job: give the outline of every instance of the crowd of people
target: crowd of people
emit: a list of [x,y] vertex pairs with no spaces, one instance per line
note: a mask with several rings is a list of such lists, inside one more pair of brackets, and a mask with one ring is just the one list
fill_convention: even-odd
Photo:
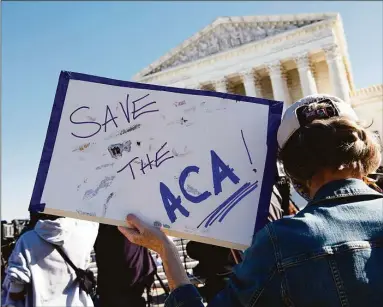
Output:
[[[142,307],[147,306],[142,294],[153,284],[156,271],[156,265],[148,249],[129,242],[116,228],[118,227],[64,217],[55,216],[39,213],[32,213],[29,223],[17,241],[16,245],[8,259],[6,273],[2,288],[2,305],[7,307],[42,306],[89,306],[108,307],[133,306]],[[98,277],[96,282],[92,272],[88,268],[91,261],[91,250],[95,250]],[[82,278],[88,282],[88,287],[86,282],[81,282]]]
[[[202,307],[204,300],[210,306],[380,306],[383,302],[383,209],[382,179],[377,172],[382,159],[379,141],[361,125],[350,105],[335,97],[327,95],[312,95],[297,101],[285,111],[278,133],[279,159],[285,173],[281,174],[279,166],[271,199],[268,224],[254,235],[252,246],[244,252],[189,241],[186,249],[189,256],[199,261],[193,272],[205,279],[205,286],[198,289],[192,285],[174,244],[160,229],[145,223],[133,215],[127,217],[127,227],[118,227],[32,212],[30,223],[18,240],[8,262],[5,279],[2,286],[2,307],[79,306],[121,307],[141,307],[147,304],[142,295],[153,284],[156,273],[156,263],[149,252],[149,248],[160,255],[170,290],[165,306]],[[290,184],[309,203],[299,211],[290,198]],[[98,269],[97,288],[95,278],[89,269],[90,255],[94,247]]]

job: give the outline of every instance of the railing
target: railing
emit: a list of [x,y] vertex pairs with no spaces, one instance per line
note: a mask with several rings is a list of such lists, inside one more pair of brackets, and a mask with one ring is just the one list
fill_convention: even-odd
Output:
[[1,227],[2,225],[1,232],[2,240],[12,239],[18,237],[29,221],[28,219],[16,219],[11,221],[10,223],[4,220],[1,221]]

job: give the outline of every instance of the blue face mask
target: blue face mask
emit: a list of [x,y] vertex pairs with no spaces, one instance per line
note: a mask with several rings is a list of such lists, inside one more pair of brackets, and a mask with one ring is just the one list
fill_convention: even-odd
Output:
[[293,180],[291,180],[293,186],[297,193],[308,202],[312,200],[311,199],[309,195],[306,191],[306,188],[304,186],[297,182]]

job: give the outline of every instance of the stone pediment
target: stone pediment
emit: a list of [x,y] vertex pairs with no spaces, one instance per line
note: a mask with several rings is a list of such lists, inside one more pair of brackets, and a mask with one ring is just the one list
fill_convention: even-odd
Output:
[[328,19],[337,17],[337,14],[310,14],[290,15],[268,16],[230,17],[221,17],[174,49],[146,68],[136,75],[133,79],[138,79],[191,62],[250,43],[254,42],[289,31],[294,30]]

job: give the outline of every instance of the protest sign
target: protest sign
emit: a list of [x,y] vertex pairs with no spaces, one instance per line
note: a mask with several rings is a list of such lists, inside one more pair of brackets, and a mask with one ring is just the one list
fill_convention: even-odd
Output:
[[61,72],[59,82],[29,210],[96,221],[114,225],[123,225],[127,213],[133,213],[150,223],[162,227],[167,234],[218,245],[242,249],[250,245],[254,231],[263,226],[266,220],[275,172],[276,134],[282,111],[282,103],[263,99],[223,93],[175,88],[121,81],[71,72]]

